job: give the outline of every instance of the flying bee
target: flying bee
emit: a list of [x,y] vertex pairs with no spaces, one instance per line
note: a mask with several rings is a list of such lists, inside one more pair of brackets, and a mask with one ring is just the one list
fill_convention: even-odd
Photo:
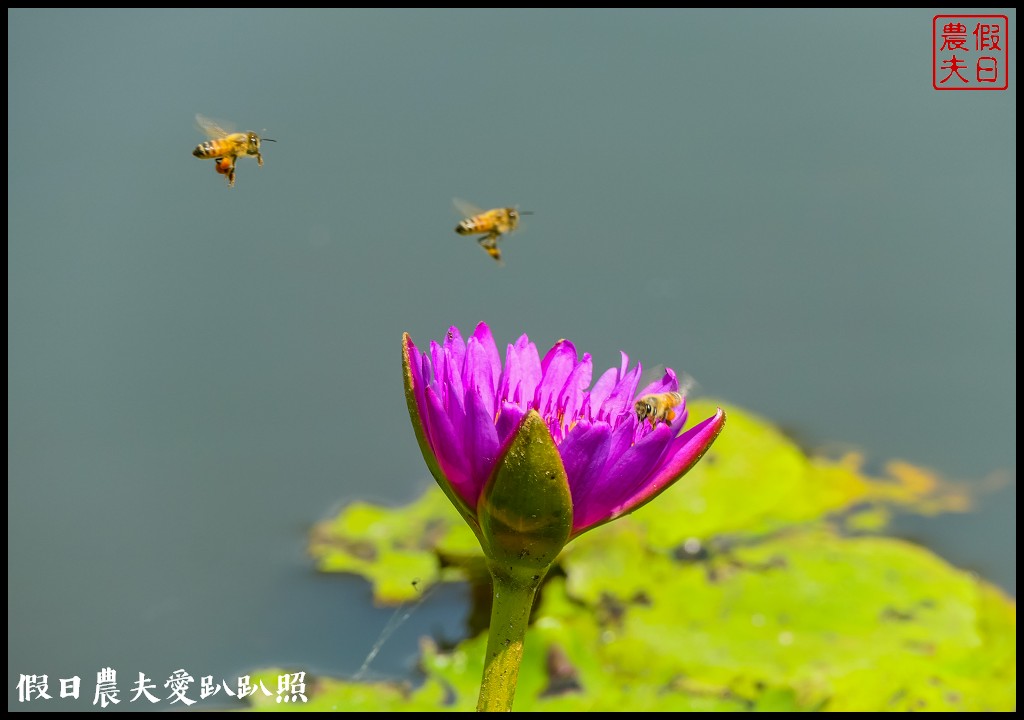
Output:
[[262,138],[254,132],[244,132],[232,133],[224,129],[214,121],[202,115],[196,114],[196,121],[199,127],[210,139],[196,146],[192,154],[199,159],[214,159],[216,172],[227,176],[230,188],[235,184],[235,165],[238,157],[246,155],[255,155],[259,166],[264,165],[260,149],[263,141],[277,142],[269,138]]
[[[677,416],[677,408],[683,404],[687,395],[696,384],[695,380],[684,372],[680,382],[678,391],[667,391],[646,393],[640,396],[634,404],[634,409],[640,424],[649,419],[652,429],[659,421],[670,425]],[[665,376],[661,383],[676,377],[675,373],[671,371],[666,371],[662,367],[662,372]]]
[[457,210],[465,217],[455,228],[456,233],[462,235],[482,234],[478,241],[482,248],[494,259],[501,264],[501,252],[498,246],[498,241],[503,235],[511,233],[518,227],[521,215],[532,215],[531,211],[520,211],[516,208],[497,208],[485,211],[463,200],[456,198],[453,202]]

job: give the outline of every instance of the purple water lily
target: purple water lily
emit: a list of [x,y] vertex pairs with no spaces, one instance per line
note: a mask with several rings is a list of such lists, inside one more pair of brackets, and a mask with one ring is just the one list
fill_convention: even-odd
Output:
[[639,363],[629,370],[627,354],[622,353],[621,367],[608,369],[590,388],[593,368],[589,353],[579,358],[571,341],[559,340],[541,360],[535,345],[524,335],[506,349],[504,366],[489,327],[481,322],[467,342],[453,326],[442,343],[431,342],[429,352],[421,352],[406,334],[403,341],[407,396],[414,427],[428,464],[446,492],[472,522],[483,491],[496,466],[531,410],[543,419],[559,452],[568,482],[572,506],[572,537],[642,506],[680,478],[706,452],[724,426],[725,413],[721,410],[682,433],[688,415],[683,401],[671,422],[640,422],[633,404],[647,393],[678,391],[677,377],[670,369],[659,379],[636,392],[642,369]]

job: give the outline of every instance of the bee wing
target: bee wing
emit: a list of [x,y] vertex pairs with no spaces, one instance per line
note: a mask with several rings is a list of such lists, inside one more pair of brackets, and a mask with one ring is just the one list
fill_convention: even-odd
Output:
[[699,386],[696,380],[690,375],[682,371],[675,371],[662,364],[659,364],[643,371],[638,386],[642,389],[638,392],[639,396],[672,390],[673,380],[677,382],[677,392],[688,398]]
[[196,114],[196,123],[199,130],[212,139],[221,138],[231,134],[229,129],[224,129],[228,124],[213,120],[201,114]]
[[465,218],[469,218],[484,213],[484,210],[460,198],[453,198],[453,204],[457,211]]
[[679,392],[686,397],[688,397],[700,391],[700,385],[698,381],[686,372],[679,371],[678,375],[679,388],[678,392]]

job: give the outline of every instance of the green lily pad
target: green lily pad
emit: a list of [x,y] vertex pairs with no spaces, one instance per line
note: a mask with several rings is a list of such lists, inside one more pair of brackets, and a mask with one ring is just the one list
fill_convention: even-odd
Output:
[[[357,682],[304,675],[305,686],[301,695],[289,697],[289,702],[285,702],[276,690],[280,676],[296,674],[296,670],[266,669],[253,674],[251,682],[257,686],[261,683],[270,693],[257,692],[245,700],[248,709],[267,712],[284,711],[332,712],[339,711],[401,711],[438,709],[438,698],[432,698],[427,687],[414,691],[410,682]],[[426,701],[423,705],[417,705],[416,696],[422,696]]]
[[[810,457],[769,423],[729,406],[727,427],[709,453],[683,480],[637,512],[579,537],[562,552],[544,588],[527,636],[514,709],[518,711],[571,710],[1013,710],[1016,702],[1016,603],[985,581],[953,567],[928,550],[904,541],[878,536],[893,511],[929,514],[970,509],[970,498],[964,489],[905,463],[889,463],[884,477],[867,477],[855,455],[836,459]],[[483,571],[478,540],[442,492],[434,488],[406,508],[386,509],[357,502],[317,528],[310,546],[319,568],[364,574],[380,601],[399,602],[419,594],[409,581],[479,580]],[[405,682],[368,684],[322,678],[311,681],[309,703],[286,709],[474,710],[482,672],[486,635],[481,633],[446,651],[424,638],[421,650],[422,677]],[[271,698],[254,700],[253,709],[284,709]],[[695,405],[692,417],[707,417],[715,406]]]
[[[887,478],[874,478],[862,473],[863,458],[852,453],[837,459],[809,456],[773,425],[747,412],[727,407],[727,426],[703,459],[679,482],[652,503],[638,510],[632,517],[648,527],[651,545],[668,549],[692,539],[703,540],[730,533],[763,534],[795,523],[816,522],[831,516],[872,511],[877,516],[877,505],[923,514],[970,509],[970,500],[965,488],[943,481],[929,471],[900,462],[886,464]],[[720,403],[700,401],[691,404],[691,417],[708,417]]]
[[[624,608],[603,648],[616,666],[616,676],[629,675],[646,682],[667,683],[683,675],[755,701],[765,688],[789,689],[804,708],[988,710],[1013,707],[1016,683],[992,681],[1002,673],[1015,677],[1015,658],[998,649],[1006,642],[982,629],[994,621],[1015,641],[1015,613],[1006,612],[1007,603],[992,605],[994,589],[955,569],[925,549],[891,538],[866,537],[844,538],[819,528],[802,528],[695,562],[680,562],[669,555],[649,553],[641,560],[647,580],[641,602],[630,602],[632,585],[622,594],[621,576],[608,566],[599,546],[565,557],[569,594],[595,608],[610,604]],[[930,688],[945,687],[943,697],[933,697]],[[980,694],[981,684],[994,685]]]
[[[391,509],[360,502],[351,503],[337,517],[317,524],[312,530],[309,548],[319,570],[327,572],[348,572],[364,576],[373,584],[375,599],[381,604],[397,604],[416,599],[424,588],[446,578],[444,568],[451,562],[464,567],[477,563],[483,565],[478,540],[445,496],[433,487],[417,500],[402,508]],[[465,575],[460,574],[451,579],[464,579]]]

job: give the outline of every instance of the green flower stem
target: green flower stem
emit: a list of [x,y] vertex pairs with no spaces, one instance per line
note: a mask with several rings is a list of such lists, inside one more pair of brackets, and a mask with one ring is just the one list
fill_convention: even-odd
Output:
[[569,538],[572,526],[572,503],[567,476],[558,451],[543,418],[532,409],[525,416],[502,454],[478,501],[477,510],[481,532],[481,545],[487,558],[493,589],[492,613],[481,688],[477,707],[478,711],[511,711],[523,652],[523,642],[537,589]]
[[526,568],[500,568],[490,562],[493,587],[493,600],[490,627],[481,686],[477,707],[477,711],[504,712],[511,711],[517,685],[519,671],[523,655],[524,639],[536,593],[546,573],[538,575],[536,569]]

